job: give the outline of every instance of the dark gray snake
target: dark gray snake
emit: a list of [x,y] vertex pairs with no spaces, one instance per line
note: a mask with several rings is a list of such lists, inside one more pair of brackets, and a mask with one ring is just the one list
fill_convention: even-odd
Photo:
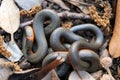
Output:
[[57,28],[51,35],[50,40],[50,44],[51,48],[55,51],[67,51],[67,48],[62,44],[61,39],[62,38],[66,39],[69,43],[73,43],[75,41],[80,40],[84,40],[82,41],[87,40],[81,37],[82,36],[77,35],[68,29],[61,27],[59,28]]
[[50,40],[50,44],[53,50],[58,51],[66,51],[67,49],[62,43],[60,40],[62,39],[60,38],[63,38],[71,43],[73,43],[75,41],[79,40],[83,41],[87,39],[83,39],[85,38],[79,36],[79,35],[74,34],[73,32],[79,31],[83,31],[87,30],[91,31],[95,34],[95,38],[94,42],[91,43],[95,44],[95,47],[99,48],[99,46],[100,48],[103,43],[103,34],[101,30],[96,26],[92,24],[81,24],[83,25],[78,25],[73,27],[69,30],[70,29],[61,28],[57,28],[51,35]]
[[[94,51],[88,49],[84,49],[80,51],[79,51],[77,56],[81,59],[81,63],[80,61],[77,65],[79,64],[84,65],[86,65],[88,73],[89,72],[94,72],[101,68],[100,64],[99,57]],[[46,66],[47,65],[54,60],[59,56],[61,56],[66,60],[67,64],[69,60],[68,59],[68,53],[70,52],[55,52],[48,54],[44,59],[42,63],[42,67]],[[68,70],[67,71],[66,66],[61,66],[65,68],[60,68],[59,73],[63,72],[62,73],[62,74],[66,73]]]
[[[91,68],[91,66],[87,63],[89,62],[86,62],[80,58],[79,53],[80,50],[85,49],[89,49],[94,51],[98,49],[96,46],[96,44],[89,43],[85,41],[77,41],[75,42],[71,45],[71,46],[69,50],[69,54],[72,66],[75,68],[73,69],[82,70],[86,70],[90,72],[94,71],[96,68]],[[91,55],[89,54],[84,56],[87,56],[85,57],[86,59],[90,57],[92,54]],[[94,62],[92,63],[96,63],[96,60],[93,60],[93,58],[89,58]],[[92,64],[96,67],[100,66],[98,65]]]
[[104,38],[103,35],[102,31],[95,25],[91,24],[80,24],[82,25],[78,25],[71,28],[70,31],[75,32],[80,31],[84,31],[88,30],[93,32],[95,34],[95,38],[94,42],[91,42],[96,45],[93,45],[97,48],[100,48],[103,43]]
[[[83,54],[82,53],[80,57],[79,51],[83,49],[89,49],[97,51],[95,50],[97,50],[102,46],[104,38],[101,30],[96,26],[92,24],[81,24],[83,25],[78,25],[71,28],[70,30],[74,32],[82,30],[88,30],[92,31],[95,35],[96,37],[94,41],[95,42],[90,42],[90,43],[86,41],[77,41],[72,44],[69,50],[70,56],[69,54],[71,62],[74,68],[77,69],[82,70],[86,70],[90,72],[96,71],[96,70],[100,68],[100,66],[99,57],[97,57],[91,58],[92,55],[93,57],[93,51],[91,55],[90,53],[86,55],[87,54]],[[90,61],[94,61],[91,63],[95,63],[94,64],[90,66],[88,63]],[[88,61],[87,63],[85,59],[89,59],[90,60],[86,60]],[[82,60],[83,55],[84,55],[84,57]],[[94,55],[95,57],[95,54]]]
[[[47,42],[46,37],[49,37],[53,30],[54,30],[60,26],[60,20],[58,16],[53,10],[45,9],[41,11],[36,14],[33,21],[33,26],[35,37],[35,39],[37,43],[37,51],[35,53],[31,53],[30,51],[32,48],[32,42],[28,39],[26,39],[26,40],[23,47],[23,51],[24,55],[27,59],[29,62],[33,63],[37,63],[43,59],[47,54],[48,46]],[[51,22],[49,25],[44,28],[44,25],[43,24],[46,19],[46,18],[50,18]]]
[[[58,51],[67,51],[67,49],[62,43],[60,40],[61,40],[61,37],[68,40],[71,44],[72,43],[75,41],[79,41],[83,42],[86,41],[87,43],[87,40],[73,33],[74,32],[79,31],[83,31],[88,30],[92,31],[95,35],[96,36],[94,42],[91,42],[91,44],[95,44],[91,46],[97,47],[96,48],[96,50],[101,47],[101,46],[103,43],[103,38],[104,40],[103,36],[102,31],[96,26],[92,24],[83,24],[81,25],[75,26],[70,29],[70,30],[63,28],[59,28],[55,30],[52,34],[50,38],[50,44],[53,49],[53,50]],[[92,72],[93,72],[100,68],[100,64],[98,55],[94,52],[89,50],[89,51],[87,50],[84,54],[82,53],[80,54],[79,52],[79,55],[76,55],[82,60],[84,60],[78,64],[80,64],[84,66],[86,66],[87,70],[87,71]],[[48,62],[52,60],[51,59],[54,57],[49,57],[51,56],[47,57]],[[74,52],[73,55],[71,57],[73,56],[74,58]],[[87,44],[88,46],[89,44],[89,43]],[[43,64],[45,62],[44,60]],[[88,63],[90,62],[91,64]]]

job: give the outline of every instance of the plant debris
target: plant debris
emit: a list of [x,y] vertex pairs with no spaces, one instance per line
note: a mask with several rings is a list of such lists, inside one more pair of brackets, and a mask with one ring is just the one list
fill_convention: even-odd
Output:
[[31,17],[33,15],[34,15],[42,9],[43,8],[39,5],[35,5],[37,6],[31,7],[33,8],[28,11],[29,10],[21,10],[20,13],[22,16]]
[[112,9],[110,3],[108,1],[104,1],[99,5],[104,8],[104,12],[102,16],[101,17],[97,11],[96,7],[93,5],[92,5],[88,8],[89,10],[90,15],[95,22],[96,22],[98,26],[102,26],[104,28],[110,28],[110,22]]
[[22,70],[18,64],[17,63],[9,62],[5,62],[4,65],[8,67],[15,69],[14,70],[19,72],[22,71]]
[[10,57],[12,55],[4,46],[4,37],[2,36],[0,36],[0,52],[3,56],[8,57]]
[[62,27],[64,27],[68,29],[70,29],[72,27],[73,23],[69,21],[70,22],[66,21],[68,22],[62,22]]

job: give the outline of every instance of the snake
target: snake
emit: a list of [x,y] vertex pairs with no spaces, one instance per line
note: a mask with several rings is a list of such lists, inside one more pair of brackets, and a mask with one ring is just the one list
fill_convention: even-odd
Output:
[[50,53],[43,59],[42,66],[43,67],[47,66],[47,65],[53,61],[59,56],[60,56],[66,60],[65,62],[60,65],[55,69],[57,73],[57,75],[61,78],[65,77],[68,72],[70,71],[70,67],[71,67],[69,63],[68,64],[68,59],[67,58],[68,52],[62,51],[59,51]]
[[[61,43],[61,38],[66,38],[64,39],[68,40],[69,43],[73,43],[74,41],[81,40],[85,40],[85,39],[78,35],[77,35],[68,29],[61,27],[59,28],[58,28],[54,31],[53,32],[50,37],[50,44],[51,48],[55,51],[68,51],[68,49],[65,45]],[[57,72],[59,77],[63,77],[64,75],[64,74],[68,73],[68,72],[70,68],[69,64],[66,62],[65,61],[64,65],[60,65],[62,66],[58,68],[60,69],[57,68],[58,71]]]
[[68,49],[62,44],[61,39],[62,38],[63,38],[69,42],[69,43],[73,43],[75,41],[80,40],[84,40],[82,41],[87,40],[82,37],[78,35],[77,35],[68,29],[64,28],[65,27],[61,27],[59,28],[58,28],[52,32],[52,33],[50,37],[50,44],[51,48],[55,51],[67,51]]
[[[24,55],[30,63],[37,63],[43,60],[43,59],[47,54],[48,47],[47,40],[46,38],[50,36],[53,31],[60,26],[60,20],[56,12],[52,10],[48,9],[44,9],[40,11],[35,15],[35,16],[33,20],[33,30],[35,37],[34,35],[37,45],[37,49],[34,53],[32,50],[33,40],[32,31],[26,30],[27,29],[29,28],[26,28],[25,30],[25,35],[24,33],[26,40],[25,38],[23,45],[24,43],[23,48],[23,53]],[[49,18],[51,21],[51,23],[44,28],[44,21]]]
[[[89,72],[94,72],[100,69],[101,67],[99,58],[98,54],[93,51],[94,50],[87,49],[83,49],[78,52],[78,57],[83,61],[78,63],[84,66],[85,65],[86,65],[88,73]],[[47,55],[44,59],[42,63],[42,67],[46,66],[47,65],[54,60],[59,56],[60,56],[65,59],[67,63],[71,63],[71,58],[69,59],[68,55],[69,57],[68,53],[70,52],[56,51],[58,52],[53,52]],[[58,73],[59,73],[60,76],[62,73],[62,75],[67,73],[65,72],[68,71],[67,68],[69,65],[65,65],[60,67],[63,67],[61,68],[60,68]],[[85,63],[87,64],[84,64]]]
[[[66,39],[71,43],[75,42],[73,41],[79,41],[77,40],[83,41],[87,41],[87,40],[80,36],[75,34],[76,33],[72,33],[78,31],[83,31],[88,30],[92,31],[95,35],[96,36],[93,44],[97,44],[95,45],[96,47],[96,49],[100,47],[102,45],[103,41],[103,36],[102,32],[96,25],[90,24],[81,24],[83,25],[78,25],[71,28],[70,30],[62,27],[63,28],[57,28],[51,35],[50,40],[50,44],[53,50],[56,51],[67,51],[70,46],[70,45],[67,44],[67,49],[65,46],[66,44],[62,44],[61,40],[60,42],[61,38],[61,37]],[[93,52],[89,53],[91,51],[87,51],[89,52],[85,54],[86,56],[87,57],[88,55],[88,58],[84,58],[86,59],[90,59],[86,61],[90,61],[92,64],[92,62],[97,66],[93,67],[95,66],[91,66],[91,69],[89,68],[91,71],[89,72],[93,71],[96,71],[99,67],[99,60],[98,56],[93,56],[96,55],[98,55]],[[89,66],[89,64],[87,63],[85,64]],[[63,71],[61,68],[61,72]],[[64,72],[67,71],[66,69]],[[95,58],[90,58],[93,57]],[[93,61],[95,60],[96,62]],[[93,53],[94,55],[92,55]]]
[[74,33],[74,32],[79,31],[84,31],[88,30],[93,32],[95,35],[95,40],[92,42],[90,42],[97,45],[94,45],[98,48],[101,47],[101,46],[103,43],[104,38],[103,35],[102,31],[95,25],[91,24],[80,24],[82,25],[73,26],[70,30],[62,27],[58,28],[54,31],[53,32],[51,35],[50,40],[50,46],[54,49],[52,50],[58,51],[58,50],[62,51],[66,51],[68,49],[62,44],[61,39],[62,38],[63,38],[69,42],[69,43],[73,43],[75,41],[79,40],[84,41],[84,40],[88,41],[88,40]]
[[[95,51],[99,49],[96,47],[96,44],[90,43],[86,41],[78,41],[74,42],[70,47],[69,50],[69,57],[72,65],[75,70],[85,70],[91,72],[95,71],[97,69],[95,68],[91,68],[93,67],[89,65],[88,62],[83,61],[79,56],[79,51],[83,49],[89,49]],[[89,54],[84,56],[86,56],[86,60],[87,59],[92,55]],[[96,63],[96,60],[93,60],[93,58],[89,59],[93,61],[93,63]],[[93,65],[96,67],[98,67],[98,65]]]
[[[83,49],[90,49],[94,51],[98,50],[102,45],[103,43],[104,38],[103,35],[102,31],[95,25],[91,24],[81,24],[83,25],[78,25],[71,28],[70,30],[73,32],[81,31],[84,30],[88,30],[92,31],[95,35],[96,36],[94,41],[89,43],[90,42],[84,41],[77,41],[72,44],[69,49],[69,55],[71,62],[72,65],[74,69],[81,70],[85,70],[89,72],[93,72],[100,68],[100,65],[99,65],[96,64],[97,65],[91,66],[88,64],[89,63],[83,60],[79,57],[79,51]],[[89,58],[91,62],[91,60],[94,62],[92,63],[96,63],[96,61],[97,61],[98,63],[99,64],[99,63],[98,59],[94,60],[93,59],[94,58]],[[93,54],[84,55],[86,54],[81,54],[82,57],[83,55],[87,57],[83,59],[88,59],[88,55],[89,57]]]
[[104,39],[102,31],[95,25],[94,24],[86,23],[88,24],[84,24],[73,26],[71,29],[70,27],[70,31],[75,32],[80,31],[84,31],[88,30],[93,32],[94,33],[96,37],[94,38],[96,39],[92,41],[95,41],[91,43],[95,44],[96,49],[97,48],[100,48],[103,43]]

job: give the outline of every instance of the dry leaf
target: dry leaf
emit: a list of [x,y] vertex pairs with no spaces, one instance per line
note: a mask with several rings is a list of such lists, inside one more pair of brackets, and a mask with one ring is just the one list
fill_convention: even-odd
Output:
[[3,0],[0,8],[0,27],[1,27],[7,32],[13,34],[15,32],[17,32],[15,31],[19,28],[20,20],[20,15],[19,8],[15,5],[14,0]]
[[50,71],[42,80],[60,80],[55,70],[54,69]]
[[87,4],[88,6],[87,2],[85,5],[84,0],[68,0],[68,2],[79,8],[83,13],[88,14],[89,14],[89,12],[87,8],[88,7]]
[[[112,59],[109,57],[103,57],[105,58],[100,58],[100,62],[103,68],[106,69],[107,72],[111,79],[111,80],[115,80],[114,77],[113,77],[111,72],[109,68],[110,67],[112,66]],[[103,80],[104,80],[104,79],[103,78]]]
[[110,54],[113,58],[116,58],[120,56],[120,23],[119,25],[120,21],[120,0],[118,0],[117,3],[116,16],[114,28],[113,35],[110,42],[109,46],[109,50]]
[[69,76],[68,80],[94,80],[96,79],[92,77],[88,72],[84,71],[80,71],[76,72],[77,71],[72,71],[70,75]]
[[0,58],[0,80],[8,80],[8,78],[13,72],[9,67],[5,66],[4,65],[5,62],[9,62],[9,61],[3,58]]
[[105,74],[99,79],[102,80],[114,80],[116,79],[112,79],[110,75],[106,74]]
[[103,73],[103,71],[101,70],[98,71],[91,74],[95,79],[95,80],[99,80]]

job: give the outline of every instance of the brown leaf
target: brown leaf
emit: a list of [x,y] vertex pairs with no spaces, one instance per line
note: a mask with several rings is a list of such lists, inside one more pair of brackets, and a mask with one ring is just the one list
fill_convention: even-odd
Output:
[[116,15],[115,23],[114,28],[113,35],[110,42],[109,46],[109,50],[110,54],[113,58],[116,58],[120,56],[120,0],[118,0],[117,4]]

